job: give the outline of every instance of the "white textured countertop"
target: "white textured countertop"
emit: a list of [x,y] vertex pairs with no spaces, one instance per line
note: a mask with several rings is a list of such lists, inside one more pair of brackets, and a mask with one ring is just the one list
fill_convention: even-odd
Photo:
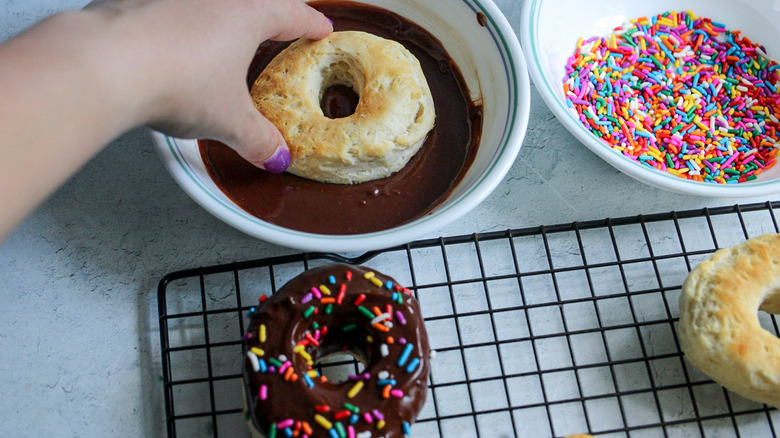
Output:
[[[156,299],[156,284],[165,273],[180,269],[276,255],[293,252],[246,236],[217,220],[190,200],[169,176],[153,150],[151,138],[143,128],[123,135],[109,145],[29,217],[0,247],[0,389],[0,436],[165,436]],[[479,208],[441,232],[443,236],[529,226],[762,201],[767,199],[711,199],[672,194],[639,183],[615,171],[574,139],[557,121],[532,86],[532,110],[528,133],[518,159],[505,180]],[[7,38],[54,11],[83,6],[84,0],[9,0],[0,5],[0,39]],[[522,1],[497,0],[517,32]]]

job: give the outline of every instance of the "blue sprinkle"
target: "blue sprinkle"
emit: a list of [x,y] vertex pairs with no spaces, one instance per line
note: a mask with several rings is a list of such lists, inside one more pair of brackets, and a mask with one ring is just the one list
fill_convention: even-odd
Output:
[[403,367],[408,359],[411,353],[413,348],[413,344],[409,343],[404,347],[404,348],[398,360],[397,364],[399,367]]
[[634,133],[635,135],[647,138],[651,138],[652,136],[652,134],[642,131],[636,130]]
[[328,278],[328,282],[331,284],[336,284],[336,279],[334,275],[330,275]]
[[353,414],[350,416],[349,423],[350,424],[355,424],[359,421],[359,417],[357,414]]
[[384,285],[386,289],[391,290],[393,287],[393,282],[388,280]]
[[328,432],[331,438],[340,438],[338,433],[335,428],[336,427],[332,427]]
[[247,316],[247,318],[251,317],[251,316],[255,311],[255,307],[251,307],[248,311]]
[[411,430],[409,422],[404,421],[402,424],[403,431],[405,435],[410,436],[411,434]]
[[410,361],[408,366],[406,368],[406,372],[409,373],[413,372],[419,364],[420,363],[420,359],[415,357]]
[[310,376],[306,373],[303,373],[303,378],[306,384],[311,390],[312,387],[313,389],[315,385],[313,381]]
[[385,379],[381,380],[378,380],[377,383],[378,386],[383,386],[388,385],[395,386],[397,382],[396,381],[395,379]]
[[289,427],[288,427],[283,430],[285,431],[283,431],[286,437],[291,438],[293,437],[293,430]]
[[267,370],[267,366],[265,360],[261,358],[258,358],[259,371],[264,374]]

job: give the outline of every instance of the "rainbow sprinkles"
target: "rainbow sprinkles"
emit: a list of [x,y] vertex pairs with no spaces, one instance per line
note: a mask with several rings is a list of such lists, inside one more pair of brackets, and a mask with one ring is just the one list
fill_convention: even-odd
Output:
[[732,184],[754,180],[765,170],[776,164],[780,106],[780,95],[777,91],[780,65],[769,59],[764,47],[742,36],[740,31],[729,31],[723,24],[685,12],[671,11],[649,18],[637,18],[618,28],[609,36],[580,39],[574,54],[568,61],[563,85],[567,105],[581,123],[613,149],[640,164],[687,179],[709,183]]

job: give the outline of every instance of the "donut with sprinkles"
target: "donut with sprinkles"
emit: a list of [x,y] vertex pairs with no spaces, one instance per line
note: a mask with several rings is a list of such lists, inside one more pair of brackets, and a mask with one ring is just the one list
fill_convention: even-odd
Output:
[[[254,437],[320,437],[337,438],[402,437],[411,435],[411,425],[425,402],[428,382],[430,349],[418,302],[410,292],[390,277],[364,267],[345,264],[331,264],[307,271],[288,282],[275,295],[261,297],[259,304],[249,311],[249,324],[243,339],[245,355],[243,373],[246,420]],[[349,353],[364,365],[364,369],[341,382],[331,381],[319,371],[318,360],[339,352]]]

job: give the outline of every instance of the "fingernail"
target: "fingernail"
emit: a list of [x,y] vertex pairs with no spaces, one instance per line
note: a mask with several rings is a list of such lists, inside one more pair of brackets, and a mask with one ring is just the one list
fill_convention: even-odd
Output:
[[277,174],[284,172],[289,166],[291,162],[291,156],[289,150],[283,146],[279,146],[271,157],[262,164],[263,168],[270,173]]
[[329,18],[326,16],[325,18],[328,20],[332,27],[334,25],[333,21]]

